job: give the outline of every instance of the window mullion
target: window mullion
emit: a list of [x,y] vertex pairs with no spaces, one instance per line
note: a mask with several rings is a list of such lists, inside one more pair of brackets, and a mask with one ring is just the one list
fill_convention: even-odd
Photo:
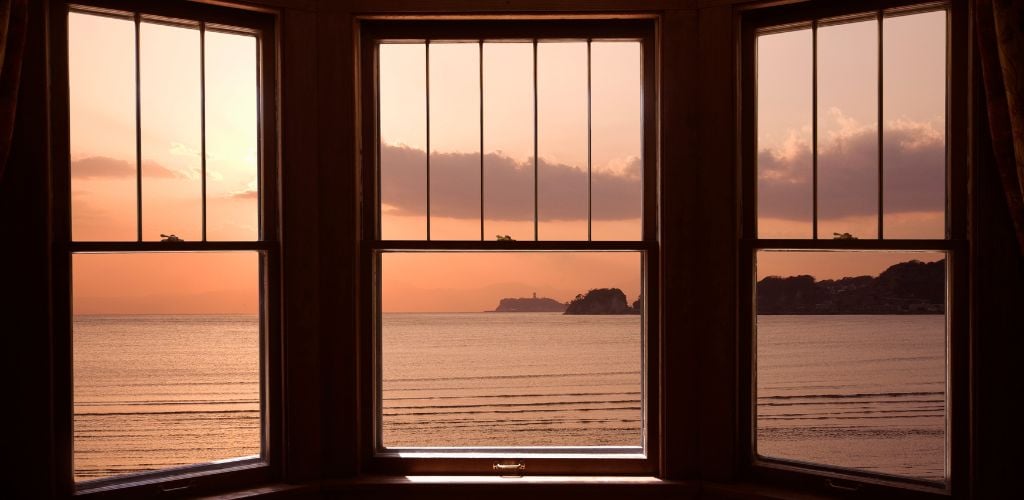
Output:
[[484,143],[484,71],[483,40],[478,40],[478,49],[479,61],[478,65],[479,83],[479,115],[480,121],[479,126],[480,148],[480,240],[484,241],[484,209],[485,205],[484,196],[484,164],[485,160]]
[[539,241],[539,221],[538,178],[539,169],[538,150],[538,73],[537,68],[538,44],[537,39],[533,39],[533,56],[532,60],[533,64],[533,127],[534,131],[533,142],[534,186],[534,241]]
[[426,40],[425,45],[425,90],[426,144],[425,158],[426,166],[426,240],[431,241],[431,166],[430,161],[431,151],[431,136],[430,131],[431,127],[430,114],[430,40]]
[[883,129],[884,127],[883,102],[883,15],[880,10],[877,14],[877,115],[876,119],[877,125],[878,198],[877,202],[878,206],[878,239],[883,239],[884,211],[884,193],[883,160],[884,156],[883,149]]
[[137,11],[134,15],[134,42],[135,46],[134,50],[135,60],[135,108],[136,142],[136,197],[137,241],[142,243],[142,179],[141,106],[140,30],[141,16]]
[[588,38],[587,43],[587,177],[587,183],[588,215],[587,219],[588,235],[587,241],[592,241],[592,59],[591,50],[592,40]]
[[812,156],[812,239],[818,239],[818,69],[818,44],[817,39],[818,21],[814,20],[811,27],[812,39],[812,128],[812,137],[811,142]]
[[206,135],[206,88],[205,71],[206,67],[205,62],[205,36],[206,24],[201,22],[199,26],[199,35],[200,39],[199,43],[200,55],[199,59],[200,69],[200,131],[201,141],[200,146],[201,174],[201,214],[202,219],[201,230],[201,235],[203,243],[207,241],[207,172]]

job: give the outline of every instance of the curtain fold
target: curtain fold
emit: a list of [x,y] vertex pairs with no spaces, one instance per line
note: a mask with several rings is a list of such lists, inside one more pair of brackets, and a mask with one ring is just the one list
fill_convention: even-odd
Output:
[[989,123],[996,164],[1015,226],[1020,251],[1024,256],[1024,33],[1024,2],[1017,0],[974,0],[976,40],[983,73]]
[[3,179],[12,139],[23,55],[27,26],[27,0],[0,0],[0,182]]

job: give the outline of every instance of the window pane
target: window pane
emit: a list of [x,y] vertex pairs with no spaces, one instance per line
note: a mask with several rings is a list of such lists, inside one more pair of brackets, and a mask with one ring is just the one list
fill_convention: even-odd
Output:
[[205,36],[205,82],[207,178],[207,239],[212,240],[254,240],[259,239],[258,128],[257,65],[256,37],[252,36],[206,31]]
[[480,100],[479,45],[475,43],[430,43],[429,48],[430,150],[430,238],[436,240],[477,240],[481,239],[480,128]]
[[946,46],[946,10],[927,13],[886,18],[883,22],[884,36],[883,70],[884,122],[883,151],[884,173],[884,229],[886,238],[945,238],[945,170]]
[[587,166],[588,145],[587,140],[587,42],[543,42],[538,44],[537,76],[538,94],[538,155],[540,159],[538,171],[539,240],[587,240],[588,193]]
[[532,43],[484,43],[484,142],[485,150],[484,167],[485,239],[490,240],[502,235],[517,240],[534,240],[534,136],[533,55]]
[[134,241],[137,237],[137,190],[135,100],[135,29],[133,21],[72,12],[68,15],[69,62],[72,236],[74,240]]
[[380,185],[381,238],[388,240],[424,240],[427,234],[426,217],[427,198],[426,161],[426,77],[425,44],[380,44],[379,49],[379,69]]
[[592,240],[640,240],[642,231],[642,181],[643,177],[642,148],[643,129],[642,118],[642,85],[641,46],[639,42],[592,42],[591,47],[591,120],[592,134],[591,143],[592,165]]
[[642,446],[642,321],[640,313],[641,263],[640,252],[584,252],[432,253],[384,253],[381,257],[382,314],[380,326],[382,389],[382,442],[385,447],[488,446]]
[[73,256],[74,478],[83,480],[235,458],[261,455],[260,381],[259,256],[254,252],[231,253],[129,254],[77,254]]
[[812,134],[813,76],[812,33],[810,29],[763,35],[757,38],[757,114],[758,238],[811,238],[813,234],[812,224],[813,212]]
[[878,162],[877,107],[878,67],[877,20],[820,27],[818,32],[818,176],[819,238],[828,239],[847,233],[859,239],[878,238]]
[[946,435],[946,264],[943,252],[838,252],[759,251],[757,255],[756,321],[757,437],[756,449],[760,456],[800,461],[936,481],[945,479]]
[[202,209],[201,166],[201,95],[199,33],[197,29],[142,22],[140,32],[140,76],[143,186],[142,201],[143,241],[161,240],[161,234],[174,235],[186,241],[201,241]]

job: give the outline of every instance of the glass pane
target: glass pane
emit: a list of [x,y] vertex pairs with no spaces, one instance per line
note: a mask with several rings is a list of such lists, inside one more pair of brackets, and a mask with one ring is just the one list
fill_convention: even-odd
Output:
[[946,255],[935,252],[835,252],[761,251],[757,253],[756,328],[757,451],[760,456],[800,461],[936,481],[945,479],[946,443]]
[[592,218],[592,240],[640,240],[642,233],[642,181],[643,177],[642,148],[643,130],[641,46],[640,42],[592,42],[591,47],[591,90]]
[[71,12],[68,18],[69,56],[70,128],[72,239],[79,240],[135,241],[137,237],[137,177],[135,103],[135,29],[133,21]]
[[877,20],[822,26],[818,31],[818,172],[819,238],[848,237],[867,239],[878,237],[878,138],[877,131],[878,67]]
[[883,22],[883,61],[884,131],[883,141],[884,209],[884,237],[889,238],[945,238],[945,198],[946,56],[946,11],[886,18]]
[[481,240],[480,79],[479,67],[480,49],[477,43],[433,43],[428,46],[430,79],[429,86],[430,112],[429,119],[430,141],[430,238],[434,240]]
[[380,172],[380,192],[381,238],[388,240],[422,240],[426,238],[427,183],[426,178],[426,72],[424,44],[380,44],[379,49],[379,68]]
[[489,253],[386,253],[382,255],[381,304],[382,441],[385,447],[490,446],[642,446],[642,381],[641,258],[640,252],[541,252]]
[[504,235],[516,240],[534,240],[534,134],[533,55],[532,43],[484,43],[484,145],[486,154],[484,160],[484,209],[485,225],[484,238],[488,240]]
[[143,181],[142,206],[143,240],[152,241],[173,235],[186,241],[201,241],[202,209],[201,165],[201,96],[199,31],[196,29],[143,22],[140,29],[142,165]]
[[212,240],[255,240],[259,238],[259,187],[258,180],[259,144],[258,140],[257,49],[255,36],[206,31],[205,36],[206,146],[207,166],[207,239]]
[[234,253],[126,254],[77,254],[73,256],[74,478],[82,480],[230,459],[259,456],[261,448],[260,389],[259,257],[255,252]]
[[538,149],[539,163],[538,172],[539,240],[587,240],[588,193],[587,166],[588,145],[587,140],[587,42],[551,42],[538,44],[537,76],[538,94]]
[[763,35],[757,38],[757,106],[758,238],[811,238],[813,234],[813,179],[812,166],[813,66],[812,33],[809,28],[795,31]]

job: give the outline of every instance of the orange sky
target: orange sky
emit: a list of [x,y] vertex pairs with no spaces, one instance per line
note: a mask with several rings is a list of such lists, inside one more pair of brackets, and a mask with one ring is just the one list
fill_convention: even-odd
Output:
[[[476,43],[433,43],[430,49],[430,74],[426,76],[424,44],[389,44],[381,47],[382,227],[384,239],[423,239],[426,235],[426,79],[430,81],[431,238],[436,239],[480,239],[480,46]],[[75,13],[70,15],[72,189],[73,237],[79,241],[133,241],[136,235],[134,27],[132,21]],[[886,19],[885,86],[886,237],[941,237],[944,134],[944,13]],[[493,309],[500,298],[537,294],[563,301],[594,287],[620,287],[632,301],[641,291],[638,253],[562,253],[386,254],[383,259],[384,311],[477,311]],[[200,239],[201,219],[199,34],[197,30],[144,23],[141,32],[141,114],[143,177],[143,238],[158,241],[160,233],[173,233],[191,242]],[[819,30],[819,191],[821,236],[848,231],[865,238],[874,237],[877,169],[875,23],[856,23]],[[257,261],[254,253],[76,256],[74,262],[75,313],[186,313],[255,312],[258,304]],[[255,39],[247,35],[206,33],[207,221],[210,240],[251,240],[257,237],[257,104]],[[810,230],[810,36],[806,30],[759,38],[760,229],[764,237],[808,237]],[[587,118],[586,43],[544,41],[538,45],[538,232],[541,240],[587,239]],[[484,239],[507,233],[518,240],[533,240],[533,52],[531,43],[484,43],[483,50]],[[640,46],[636,41],[592,43],[592,91],[593,238],[637,240],[640,236],[641,81]],[[912,258],[935,261],[941,254],[784,255],[775,253],[759,256],[758,275],[812,274],[821,278],[877,273],[893,263]]]

